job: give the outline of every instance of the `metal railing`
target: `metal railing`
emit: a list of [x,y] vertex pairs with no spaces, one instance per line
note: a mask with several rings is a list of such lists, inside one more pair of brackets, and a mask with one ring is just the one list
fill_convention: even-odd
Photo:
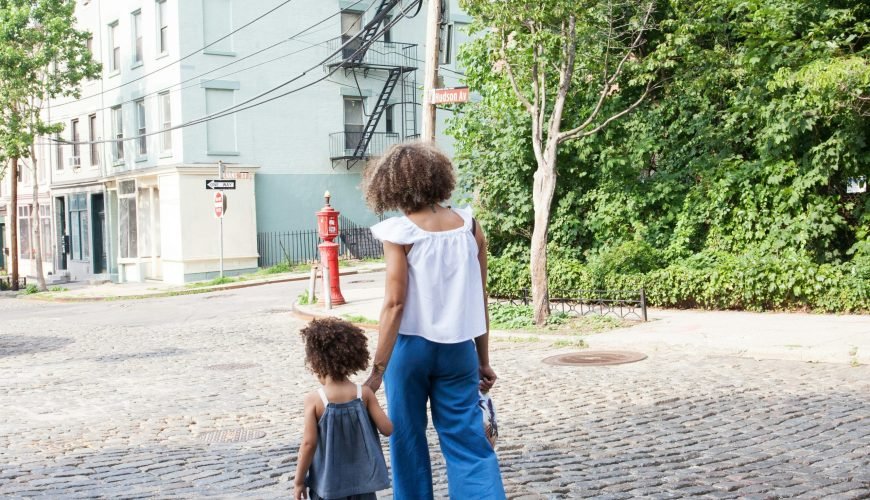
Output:
[[[259,256],[258,266],[262,268],[269,267],[285,262],[292,265],[320,260],[318,246],[322,242],[316,229],[304,230],[269,232],[258,233],[257,239]],[[382,243],[374,238],[369,227],[356,224],[344,216],[340,216],[340,234],[337,242],[339,246],[339,258],[347,259],[381,258],[384,254]]]
[[[578,290],[570,294],[571,298],[557,297],[550,298],[549,305],[551,313],[561,313],[576,316],[599,315],[604,316],[610,315],[624,319],[635,319],[641,321],[647,321],[647,303],[644,289],[623,291],[619,290]],[[509,297],[491,297],[492,302],[505,304],[531,306],[531,297],[528,290],[523,290],[515,296]]]
[[377,132],[373,133],[370,141],[362,156],[354,156],[357,147],[363,138],[363,131],[344,131],[330,134],[330,158],[334,160],[336,159],[355,158],[365,158],[382,155],[386,149],[400,141],[400,136],[398,133],[386,132]]
[[372,42],[368,49],[362,54],[356,53],[362,45],[362,40],[358,39],[341,49],[342,45],[351,37],[345,36],[327,41],[327,49],[331,52],[342,49],[326,62],[327,67],[342,65],[349,67],[365,66],[374,67],[391,67],[418,68],[417,45],[405,43],[376,41]]
[[[12,286],[12,279],[11,275],[9,275],[0,277],[0,290],[11,290]],[[18,289],[23,290],[27,288],[27,281],[26,277],[19,277],[18,282]]]

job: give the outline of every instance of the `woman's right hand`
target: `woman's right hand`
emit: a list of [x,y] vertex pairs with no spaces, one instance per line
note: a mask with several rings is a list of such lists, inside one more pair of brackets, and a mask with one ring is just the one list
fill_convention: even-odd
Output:
[[294,500],[304,500],[308,498],[307,489],[304,483],[294,483]]
[[364,385],[368,386],[372,391],[376,394],[382,384],[383,374],[376,372],[372,372],[369,377],[365,382]]

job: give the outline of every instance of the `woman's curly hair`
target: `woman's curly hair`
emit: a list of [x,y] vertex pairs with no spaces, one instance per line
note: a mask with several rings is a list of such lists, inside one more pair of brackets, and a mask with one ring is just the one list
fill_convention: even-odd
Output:
[[449,199],[456,183],[452,162],[436,147],[428,142],[411,142],[392,145],[382,157],[367,166],[363,174],[362,188],[367,204],[376,213],[398,210],[408,214]]
[[359,371],[367,369],[369,357],[366,335],[363,330],[346,321],[336,318],[314,319],[304,328],[300,332],[305,344],[306,365],[315,374],[323,377],[328,376],[334,380],[342,380]]

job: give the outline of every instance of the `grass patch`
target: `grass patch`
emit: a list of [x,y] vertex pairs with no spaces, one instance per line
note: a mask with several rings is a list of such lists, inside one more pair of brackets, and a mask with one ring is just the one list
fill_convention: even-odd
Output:
[[496,342],[519,343],[531,343],[540,341],[540,337],[532,335],[533,336],[519,336],[497,337],[491,337],[491,340]]
[[378,324],[378,321],[361,315],[351,314],[343,314],[342,317],[346,320],[353,323]]
[[223,277],[218,277],[211,280],[207,281],[192,283],[186,285],[187,288],[197,288],[217,286],[236,282],[241,280],[238,278],[234,278],[225,276]]
[[355,259],[339,260],[339,267],[354,267],[372,264],[384,263],[386,261],[382,258],[364,258],[360,259]]
[[287,262],[283,262],[267,268],[262,268],[255,274],[260,275],[270,275],[288,273],[298,273],[310,271],[312,264],[308,263],[291,264]]
[[39,293],[39,290],[36,284],[29,284],[22,292],[26,295],[30,295],[34,294]]
[[310,298],[308,290],[304,290],[297,298],[297,303],[300,305],[316,304],[318,300],[316,296]]
[[50,287],[49,290],[51,292],[64,292],[68,291],[68,289],[64,287],[60,286],[52,286],[54,287]]
[[582,339],[578,339],[574,340],[560,340],[555,342],[550,346],[558,348],[568,347],[585,349],[589,347],[588,343]]
[[532,308],[529,306],[500,304],[489,305],[491,328],[501,330],[521,330],[545,333],[550,332],[556,332],[574,334],[596,333],[626,326],[629,322],[609,316],[600,316],[594,315],[578,317],[559,312],[552,314],[544,327],[537,327],[534,322]]

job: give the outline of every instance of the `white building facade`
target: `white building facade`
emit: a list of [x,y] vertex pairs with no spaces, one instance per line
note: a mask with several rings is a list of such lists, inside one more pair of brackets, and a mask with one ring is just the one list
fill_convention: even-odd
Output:
[[[216,277],[219,265],[219,221],[214,217],[213,190],[206,189],[207,180],[218,179],[219,164],[236,189],[225,191],[229,203],[224,220],[224,268],[229,275],[253,271],[258,265],[257,233],[313,228],[326,189],[333,194],[333,205],[352,221],[366,226],[377,219],[364,205],[358,187],[364,163],[393,143],[412,138],[419,128],[426,5],[419,12],[406,0],[390,10],[387,20],[400,18],[390,30],[369,26],[368,35],[378,36],[366,52],[354,41],[331,59],[326,58],[354,34],[362,32],[388,0],[294,0],[262,16],[283,2],[279,0],[78,0],[78,28],[91,32],[90,48],[103,67],[101,78],[83,83],[81,99],[56,100],[46,105],[46,118],[66,126],[54,140],[42,139],[37,151],[41,189],[39,218],[30,214],[30,172],[25,165],[19,186],[19,214],[0,214],[5,230],[1,244],[8,247],[8,225],[17,218],[21,234],[20,265],[22,276],[35,273],[30,230],[37,218],[42,229],[45,272],[74,280],[153,281],[180,283]],[[469,20],[452,0],[445,16],[442,55],[444,86],[459,86],[455,55]],[[7,206],[10,178],[0,184],[0,206]],[[445,113],[440,113],[438,131],[443,133]],[[449,148],[449,140],[439,133],[439,143]],[[290,92],[262,105],[265,100]]]

